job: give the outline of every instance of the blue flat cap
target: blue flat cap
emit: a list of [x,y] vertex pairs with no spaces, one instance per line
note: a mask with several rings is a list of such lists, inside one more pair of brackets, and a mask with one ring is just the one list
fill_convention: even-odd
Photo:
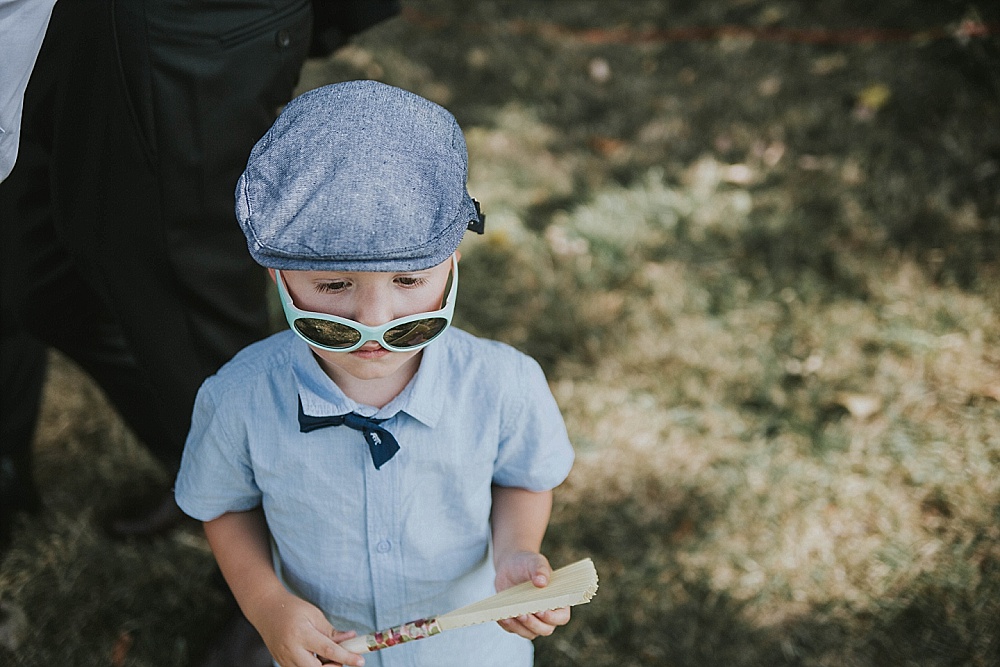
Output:
[[320,87],[293,99],[253,149],[236,189],[236,215],[247,238],[250,254],[262,266],[283,270],[398,271],[422,270],[442,263],[456,250],[466,229],[481,221],[478,208],[466,189],[468,155],[464,137],[453,115],[442,107],[412,93],[374,81],[353,81]]

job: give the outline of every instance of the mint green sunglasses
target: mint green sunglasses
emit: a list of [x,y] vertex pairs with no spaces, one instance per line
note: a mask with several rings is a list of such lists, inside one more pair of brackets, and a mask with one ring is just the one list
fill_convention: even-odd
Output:
[[388,350],[397,352],[417,350],[427,345],[445,331],[453,317],[458,280],[457,257],[452,254],[451,285],[444,306],[437,311],[415,314],[396,319],[377,327],[370,327],[355,321],[328,314],[301,310],[294,305],[279,270],[275,270],[276,281],[280,300],[286,319],[293,330],[309,344],[325,350],[340,352],[350,352],[356,350],[369,341],[374,340]]

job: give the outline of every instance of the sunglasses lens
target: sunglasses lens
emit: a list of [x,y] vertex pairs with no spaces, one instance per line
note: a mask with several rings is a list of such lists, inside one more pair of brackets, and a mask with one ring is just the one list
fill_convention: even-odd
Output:
[[431,340],[441,333],[448,325],[448,320],[440,317],[420,319],[388,329],[383,337],[386,343],[398,348],[409,348]]
[[347,348],[357,343],[361,338],[361,333],[353,328],[334,322],[312,318],[301,318],[294,321],[295,328],[307,339],[319,345],[335,349]]

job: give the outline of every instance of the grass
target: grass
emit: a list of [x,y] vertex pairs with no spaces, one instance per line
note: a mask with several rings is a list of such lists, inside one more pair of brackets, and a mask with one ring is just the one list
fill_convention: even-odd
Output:
[[[994,665],[1000,662],[1000,132],[998,37],[817,44],[739,37],[626,43],[597,39],[591,28],[725,25],[924,28],[957,25],[963,19],[1000,20],[988,3],[828,2],[814,9],[795,2],[469,2],[407,2],[411,14],[375,29],[329,60],[308,62],[301,88],[336,80],[373,76],[449,105],[466,129],[471,158],[470,191],[485,204],[488,235],[466,241],[458,318],[468,330],[509,341],[542,361],[567,422],[579,462],[559,494],[545,549],[556,564],[591,555],[601,575],[601,590],[557,635],[536,641],[539,665],[803,665]],[[222,601],[207,548],[198,531],[185,529],[154,543],[117,543],[100,534],[96,519],[114,499],[166,478],[83,375],[56,356],[36,446],[46,512],[20,527],[0,569],[0,603],[8,609],[0,656],[18,665],[186,665],[217,624]]]

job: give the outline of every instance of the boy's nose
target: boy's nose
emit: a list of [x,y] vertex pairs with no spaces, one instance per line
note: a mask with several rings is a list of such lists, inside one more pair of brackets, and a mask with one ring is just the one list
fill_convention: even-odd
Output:
[[381,325],[392,320],[393,318],[390,300],[376,290],[365,290],[358,298],[353,319],[362,324],[373,327]]

